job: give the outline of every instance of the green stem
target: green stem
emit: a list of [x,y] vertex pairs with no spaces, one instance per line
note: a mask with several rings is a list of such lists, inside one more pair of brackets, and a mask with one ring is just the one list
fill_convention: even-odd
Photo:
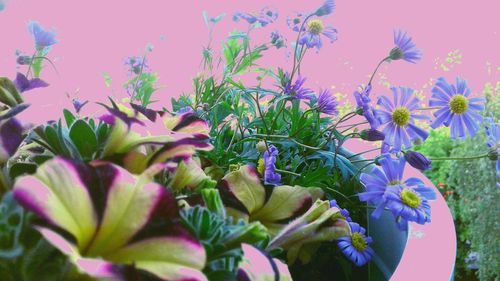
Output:
[[357,163],[369,161],[373,161],[376,159],[361,159],[363,160],[359,160],[351,161],[351,163]]
[[361,155],[366,153],[378,150],[380,150],[380,148],[374,148],[363,152],[352,155],[346,158],[350,159]]
[[433,110],[440,109],[440,107],[425,107],[423,108],[419,108],[415,110]]
[[473,156],[467,157],[450,157],[432,158],[428,158],[432,161],[457,160],[471,160],[484,158],[488,157],[488,153],[485,153],[485,154]]
[[29,79],[29,75],[33,64],[34,58],[35,58],[37,53],[38,53],[38,51],[34,51],[36,52],[32,55],[29,66],[28,65],[28,69],[25,76]]
[[343,128],[350,127],[350,128],[360,125],[367,124],[370,122],[365,121],[363,122],[362,122],[346,125],[338,126],[335,128]]
[[[304,20],[303,23],[302,23],[297,36],[296,43],[294,51],[293,64],[292,72],[290,76],[290,81],[292,81],[296,70],[297,58],[297,54],[298,42],[303,29],[305,24],[313,14],[309,14]],[[302,52],[302,49],[301,50]]]
[[285,170],[275,169],[275,171],[280,173],[284,173],[296,176],[300,176],[300,174]]
[[305,144],[301,143],[294,139],[289,136],[283,135],[272,135],[258,134],[254,134],[254,136],[262,137],[267,138],[267,137],[272,138],[276,138],[287,139],[297,144],[298,145],[308,149],[317,150],[321,150],[321,148],[319,147],[310,146]]

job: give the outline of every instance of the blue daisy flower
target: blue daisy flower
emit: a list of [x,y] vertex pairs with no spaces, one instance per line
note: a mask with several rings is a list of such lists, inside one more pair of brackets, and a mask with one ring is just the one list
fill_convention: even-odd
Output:
[[322,20],[318,19],[312,19],[307,22],[306,26],[302,32],[298,42],[299,45],[304,45],[308,48],[317,48],[317,50],[321,49],[323,44],[321,39],[321,35],[322,35],[329,39],[331,43],[335,42],[337,39],[337,30],[331,26],[325,26]]
[[396,218],[400,229],[405,230],[407,229],[407,221],[412,221],[420,224],[424,224],[431,221],[431,210],[428,199],[435,199],[435,194],[430,187],[425,187],[423,182],[416,178],[410,180],[415,187],[411,187],[404,185],[391,185],[387,187],[387,191],[385,193],[386,206],[393,214]]
[[55,38],[56,34],[53,30],[48,31],[43,29],[39,23],[35,21],[30,21],[28,24],[28,28],[34,39],[35,43],[37,49],[41,49],[52,46],[58,42]]
[[414,124],[416,119],[428,119],[427,116],[414,113],[414,111],[420,108],[418,99],[413,94],[414,90],[406,87],[392,87],[394,103],[384,96],[378,97],[378,103],[381,107],[381,109],[375,109],[374,112],[381,124],[386,124],[383,132],[385,135],[384,143],[393,147],[394,150],[399,151],[403,146],[407,149],[411,147],[413,141],[420,140],[425,140],[428,136],[428,132],[418,127]]
[[450,128],[452,139],[462,138],[466,138],[466,129],[470,136],[474,136],[479,129],[478,123],[482,122],[482,117],[477,113],[484,110],[484,98],[473,98],[469,97],[471,90],[464,79],[456,77],[456,85],[451,85],[441,76],[432,89],[432,96],[429,102],[429,107],[438,107],[439,109],[433,113],[436,118],[432,123],[430,127],[436,128],[442,125]]
[[369,246],[373,241],[372,237],[366,236],[366,230],[358,224],[353,222],[349,222],[351,230],[350,236],[345,236],[338,239],[337,240],[338,245],[343,254],[357,266],[361,266],[365,264],[370,261],[374,253],[373,249]]
[[369,85],[365,87],[360,91],[355,91],[354,94],[356,101],[358,109],[362,110],[362,114],[366,119],[369,123],[372,129],[377,129],[380,125],[380,123],[374,114],[373,108],[371,105],[371,100],[369,96],[370,93],[373,86]]
[[[364,186],[366,191],[357,194],[361,201],[368,202],[376,207],[375,211],[371,215],[378,219],[385,207],[389,208],[394,215],[401,218],[399,222],[414,221],[419,223],[426,222],[427,218],[422,215],[427,213],[428,204],[426,200],[430,200],[435,199],[435,194],[433,190],[424,186],[423,182],[417,178],[409,178],[403,181],[403,174],[406,162],[403,157],[397,158],[393,158],[388,154],[383,154],[379,160],[379,163],[382,169],[378,168],[374,168],[368,173],[362,173],[360,179]],[[402,222],[401,226],[406,225]]]
[[422,58],[422,52],[418,49],[412,39],[407,33],[400,30],[394,30],[394,44],[397,46],[392,49],[390,53],[389,58],[393,60],[397,60],[402,59],[408,62],[415,63]]

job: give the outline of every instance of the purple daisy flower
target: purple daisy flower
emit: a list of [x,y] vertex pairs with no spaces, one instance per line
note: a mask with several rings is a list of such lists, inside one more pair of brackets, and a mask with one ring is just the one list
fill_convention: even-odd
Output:
[[366,236],[366,230],[358,224],[353,222],[348,222],[351,229],[351,235],[342,237],[337,239],[338,245],[343,254],[357,266],[362,266],[371,260],[372,256],[374,255],[374,251],[370,248],[369,244],[373,243],[373,239],[369,236]]
[[392,49],[390,53],[389,58],[393,60],[397,60],[402,59],[408,62],[415,63],[422,58],[422,52],[418,49],[412,39],[407,33],[400,30],[394,30],[394,44],[397,46]]
[[[492,159],[496,159],[496,163],[497,177],[500,177],[500,159],[498,159],[498,155],[500,154],[500,125],[493,122],[492,118],[488,118],[488,120],[487,120],[489,124],[485,126],[486,136],[487,134],[488,139],[487,146],[493,151],[489,154],[492,154],[496,157],[492,157]],[[497,182],[497,186],[500,186],[500,183]]]
[[317,107],[319,112],[326,113],[324,114],[334,115],[338,114],[338,110],[337,109],[338,103],[336,99],[328,89],[326,89],[320,92],[318,99],[318,103]]
[[380,126],[380,122],[378,120],[375,116],[373,110],[373,108],[370,103],[372,101],[369,97],[372,87],[370,84],[362,89],[362,91],[355,91],[354,94],[356,101],[358,109],[362,110],[362,114],[366,119],[369,123],[372,129],[376,129]]
[[294,84],[292,84],[289,73],[285,74],[285,84],[281,87],[284,93],[284,94],[289,96],[293,99],[299,99],[297,100],[306,99],[310,100],[313,96],[314,91],[308,88],[304,88],[303,85],[307,79],[304,77],[299,76],[296,80]]
[[[382,169],[378,168],[374,168],[368,173],[362,173],[360,179],[365,187],[365,192],[357,193],[360,201],[368,202],[373,205],[377,206],[375,210],[372,214],[373,217],[378,218],[386,206],[397,216],[404,215],[404,219],[420,222],[422,217],[416,217],[415,213],[405,209],[411,216],[403,212],[403,207],[413,208],[420,216],[427,206],[426,200],[430,200],[435,199],[435,194],[433,190],[424,186],[424,184],[419,178],[409,178],[403,181],[403,174],[406,162],[403,157],[395,159],[388,154],[383,154],[379,160],[379,163]],[[408,189],[408,191],[402,192],[403,189]],[[391,200],[397,202],[388,202]],[[397,200],[396,194],[399,196]]]
[[439,109],[433,113],[436,118],[432,123],[430,127],[435,128],[443,125],[450,128],[452,138],[466,138],[466,129],[471,137],[474,136],[479,129],[478,123],[482,122],[482,117],[477,113],[484,110],[484,98],[473,98],[469,97],[471,90],[464,79],[456,77],[456,85],[451,85],[441,76],[432,89],[432,96],[429,102],[429,107],[438,107]]
[[52,46],[53,45],[57,43],[57,41],[55,38],[56,34],[54,30],[52,30],[48,31],[43,29],[38,22],[34,21],[30,21],[28,24],[28,29],[29,31],[32,35],[34,39],[35,43],[37,49],[41,49]]
[[273,145],[270,145],[268,149],[264,154],[263,156],[265,163],[264,177],[264,181],[266,184],[279,185],[281,182],[281,176],[278,172],[277,174],[275,165],[276,161],[276,158],[279,152],[277,148]]
[[383,108],[374,110],[375,115],[383,126],[384,123],[386,125],[383,131],[385,135],[384,143],[388,144],[398,151],[404,146],[407,149],[412,146],[412,141],[421,140],[425,140],[428,136],[428,132],[418,127],[414,123],[415,119],[428,119],[428,117],[424,115],[415,114],[414,111],[420,108],[418,98],[414,97],[413,94],[414,90],[406,87],[392,87],[391,89],[393,93],[394,103],[384,96],[378,97],[378,104]]
[[278,13],[275,11],[267,7],[264,7],[258,14],[254,13],[248,13],[238,12],[233,15],[233,21],[238,21],[242,19],[246,21],[250,24],[254,24],[257,23],[261,25],[261,26],[265,26],[269,24],[274,22],[278,17]]

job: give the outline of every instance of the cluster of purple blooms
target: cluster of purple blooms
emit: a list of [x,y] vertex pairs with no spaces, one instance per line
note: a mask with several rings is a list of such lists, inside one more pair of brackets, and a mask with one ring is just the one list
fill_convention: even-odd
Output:
[[[371,81],[354,94],[357,105],[357,113],[365,118],[370,127],[359,134],[362,139],[370,141],[382,141],[381,155],[376,161],[380,168],[376,167],[367,173],[362,173],[360,179],[367,190],[358,194],[360,200],[376,206],[373,216],[379,218],[383,210],[388,209],[396,218],[401,229],[406,229],[409,221],[424,224],[430,222],[430,209],[429,200],[435,199],[436,195],[432,189],[416,178],[403,179],[403,173],[406,163],[422,171],[433,168],[431,161],[421,153],[410,150],[414,144],[424,142],[429,134],[418,122],[429,121],[430,117],[422,113],[421,101],[415,94],[415,90],[408,87],[391,87],[392,97],[379,96],[374,103],[370,97],[372,86]],[[432,128],[443,126],[449,127],[452,139],[460,139],[477,134],[483,119],[479,113],[484,109],[484,98],[470,97],[471,91],[464,79],[457,78],[455,85],[449,83],[443,78],[439,78],[432,90],[432,97],[429,102],[429,108],[434,110],[434,119],[431,123]],[[288,26],[299,35],[295,48],[315,48],[319,50],[322,46],[322,35],[332,42],[336,41],[337,31],[333,27],[324,25],[322,18],[332,13],[335,8],[335,1],[325,1],[323,5],[312,13],[299,13],[295,17],[287,19]],[[280,86],[283,94],[294,100],[308,101],[319,112],[334,116],[338,115],[338,102],[329,90],[321,90],[317,96],[312,89],[305,87],[306,78],[300,75],[294,79],[287,72]],[[342,214],[351,225],[352,235],[338,240],[338,244],[345,256],[360,266],[370,260],[373,250],[368,246],[373,240],[365,235],[365,229],[352,221],[347,210],[340,208],[334,199],[330,206],[339,208]],[[394,45],[386,58],[380,63],[399,60],[415,63],[421,59],[422,53],[407,33],[400,30],[394,30]],[[282,176],[277,172],[275,166],[278,149],[271,145],[264,154],[265,166],[264,181],[269,184],[279,184]],[[497,172],[500,177],[500,160],[497,160],[500,149],[500,126],[491,122],[491,126],[486,126],[486,133],[489,139],[488,145],[491,149],[491,158],[497,161]],[[244,19],[250,24],[259,23],[262,27],[276,19],[271,16],[278,15],[263,9],[259,14],[254,15],[237,13],[235,19]],[[270,36],[273,44],[285,41],[280,33],[274,31]]]

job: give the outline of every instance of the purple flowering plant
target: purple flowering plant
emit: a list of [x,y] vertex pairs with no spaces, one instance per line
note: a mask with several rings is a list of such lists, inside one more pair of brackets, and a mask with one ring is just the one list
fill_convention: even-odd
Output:
[[[424,108],[411,87],[393,87],[391,98],[371,83],[381,64],[399,60],[416,63],[423,55],[406,31],[394,31],[394,45],[376,67],[369,81],[354,92],[357,108],[351,112],[341,113],[338,100],[328,87],[315,89],[301,70],[302,61],[312,49],[321,50],[324,40],[335,42],[337,30],[325,23],[334,20],[335,1],[327,0],[319,7],[285,19],[292,30],[276,30],[271,26],[281,19],[277,11],[267,7],[258,12],[238,12],[231,18],[247,27],[231,32],[223,42],[220,54],[212,49],[212,33],[225,14],[214,17],[203,14],[210,35],[202,54],[202,70],[193,80],[193,91],[172,100],[171,107],[155,107],[151,97],[157,90],[157,75],[151,71],[148,57],[153,47],[148,45],[143,56],[131,56],[124,61],[130,78],[123,86],[123,99],[109,99],[97,116],[87,116],[82,109],[89,101],[72,98],[73,110],[64,109],[62,119],[26,128],[15,116],[28,107],[23,102],[23,91],[49,86],[40,79],[41,62],[52,62],[45,56],[56,42],[54,30],[47,31],[33,21],[29,29],[35,41],[35,55],[18,54],[17,63],[28,70],[14,79],[0,78],[0,151],[2,212],[15,212],[22,218],[16,227],[0,227],[0,240],[6,237],[13,243],[1,243],[0,264],[12,280],[21,280],[19,274],[40,280],[307,280],[348,276],[353,280],[368,280],[367,265],[377,266],[376,238],[367,227],[367,209],[376,220],[384,213],[392,215],[394,225],[407,232],[409,223],[425,224],[432,222],[431,205],[437,194],[419,178],[404,176],[408,165],[420,170],[432,169],[432,159],[410,149],[427,140],[427,128],[450,127],[452,139],[477,134],[482,125],[482,99],[474,97],[465,80],[458,78],[455,86],[440,77],[433,89],[429,106]],[[289,46],[293,51],[291,66],[261,67],[257,62],[270,50],[285,51]],[[498,160],[498,124],[490,120],[486,127],[490,152],[480,156]],[[353,139],[366,141],[380,146],[366,151],[348,151],[344,143]],[[254,43],[250,34],[256,28],[269,31],[268,42]],[[364,159],[363,154],[380,148],[380,156]],[[241,78],[249,73],[257,73],[257,84]],[[163,129],[154,133],[147,130],[150,125]],[[111,86],[111,78],[106,74],[106,85]],[[3,256],[10,257],[8,268]],[[363,120],[354,124],[353,117]]]

